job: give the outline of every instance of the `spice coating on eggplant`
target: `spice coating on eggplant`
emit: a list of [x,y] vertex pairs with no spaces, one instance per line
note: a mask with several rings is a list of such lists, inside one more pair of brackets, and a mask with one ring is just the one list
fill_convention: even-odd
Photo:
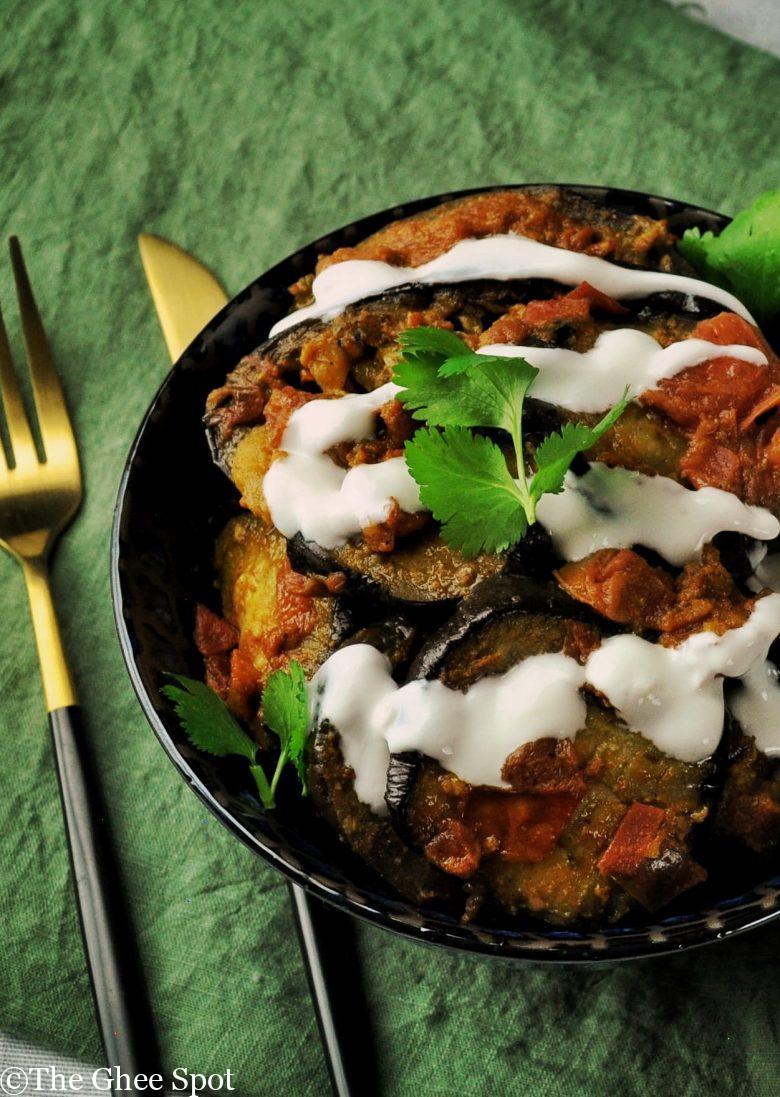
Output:
[[[320,258],[315,273],[319,273],[332,263],[352,259],[373,259],[405,266],[418,266],[434,258],[463,239],[503,233],[516,233],[544,243],[636,266],[689,273],[690,269],[675,247],[675,238],[663,220],[595,202],[565,187],[539,185],[510,190],[500,189],[473,194],[446,202],[401,221],[392,222],[355,246],[343,248]],[[298,304],[307,304],[311,276],[306,276],[290,288]]]
[[[349,305],[332,320],[299,322],[245,357],[207,401],[206,430],[214,459],[232,481],[248,514],[232,522],[219,541],[217,560],[225,617],[242,634],[235,655],[220,648],[206,668],[236,714],[255,721],[257,690],[271,668],[296,657],[310,678],[359,621],[398,610],[404,615],[384,619],[349,637],[389,654],[396,680],[438,679],[451,690],[467,690],[484,676],[503,674],[534,655],[563,652],[582,663],[607,635],[626,630],[661,644],[703,629],[721,632],[746,618],[751,542],[738,534],[721,533],[704,551],[700,569],[678,571],[638,545],[567,562],[557,556],[550,534],[538,523],[510,550],[467,559],[446,544],[428,511],[406,514],[400,507],[335,548],[325,548],[298,533],[285,540],[271,525],[262,479],[282,451],[282,438],[292,415],[311,401],[373,391],[392,380],[401,330],[423,326],[455,331],[470,350],[501,343],[588,352],[602,334],[631,326],[665,346],[690,338],[767,350],[769,368],[734,369],[727,356],[689,368],[636,398],[615,425],[580,459],[673,479],[689,487],[714,486],[780,514],[780,465],[771,458],[780,370],[756,328],[706,299],[670,292],[617,302],[585,283],[573,289],[544,280],[479,281],[446,285],[406,285]],[[318,810],[362,859],[412,901],[457,903],[485,892],[499,918],[530,914],[557,925],[616,921],[634,904],[655,910],[705,878],[690,849],[708,812],[714,764],[679,762],[624,725],[613,708],[590,691],[584,725],[573,739],[537,738],[508,755],[501,775],[507,787],[471,785],[413,750],[391,757],[387,777],[388,818],[377,816],[355,793],[355,773],[345,762],[338,728],[323,722],[312,735],[308,762],[309,785]],[[509,232],[634,267],[691,274],[664,222],[596,205],[560,187],[475,195],[393,224],[352,248],[321,257],[317,270],[347,259],[374,259],[405,267],[429,262],[462,239]],[[765,857],[780,844],[780,768],[734,725],[722,754],[722,792],[711,832]],[[373,437],[334,445],[325,454],[344,471],[398,457],[420,424],[394,399],[378,409]],[[533,398],[524,404],[523,432],[530,468],[540,440],[569,421],[595,424],[600,414],[576,414]],[[297,306],[309,304],[312,274],[290,287]]]
[[252,515],[244,514],[231,519],[218,538],[215,551],[215,567],[222,599],[222,612],[227,623],[236,633],[231,648],[213,656],[211,667],[212,684],[238,715],[253,721],[260,693],[272,671],[285,668],[293,658],[299,662],[308,676],[312,674],[356,625],[356,607],[320,581],[294,573],[287,560],[285,540],[274,529]]
[[[428,758],[405,754],[391,760],[387,800],[395,823],[434,863],[464,880],[478,873],[486,882],[494,900],[511,913],[530,912],[556,924],[621,917],[634,898],[652,909],[706,877],[687,852],[691,825],[705,818],[704,791],[707,767],[684,763],[667,757],[642,736],[625,728],[611,709],[590,698],[585,725],[573,741],[548,739],[529,743],[507,759],[503,773],[510,789],[472,787]],[[580,660],[601,641],[600,634],[562,591],[503,576],[487,582],[460,606],[451,623],[426,645],[416,659],[410,676],[436,676],[452,689],[467,689],[486,674],[501,674],[529,656],[562,650]],[[645,809],[657,829],[640,840],[620,831],[636,804]]]
[[780,842],[780,758],[768,756],[758,749],[754,738],[744,732],[734,717],[728,722],[724,745],[725,763],[723,767],[722,782],[713,816],[712,832],[717,840],[739,853],[763,862],[775,852]]
[[[676,311],[665,301],[634,302],[616,315],[603,306],[599,296],[565,294],[553,283],[530,281],[403,287],[348,307],[329,322],[305,323],[274,338],[243,360],[208,400],[207,431],[214,458],[235,483],[244,506],[267,521],[268,513],[262,479],[276,458],[289,417],[310,400],[372,390],[390,381],[399,353],[396,336],[404,328],[421,324],[455,328],[473,347],[488,342],[518,341],[541,346],[558,346],[580,352],[590,349],[600,334],[630,322],[662,344],[691,335],[702,311],[692,306]],[[344,571],[356,595],[413,604],[461,598],[479,581],[507,566],[506,554],[484,554],[469,560],[442,542],[437,525],[423,512],[411,516],[396,510],[383,522],[363,530],[362,536],[334,549],[325,549],[296,534],[289,543],[294,567],[319,572]],[[678,478],[686,448],[685,436],[650,408],[633,407],[601,441],[592,455],[607,463]],[[419,425],[395,400],[380,411],[375,439],[335,447],[328,455],[345,469],[402,455],[404,443]],[[570,413],[530,399],[524,428],[529,442],[573,418]],[[515,547],[511,568],[523,571],[528,550],[522,543]],[[543,574],[536,556],[530,560],[530,574]],[[596,421],[598,416],[581,415],[581,421]]]
[[[460,890],[457,883],[440,871],[428,860],[409,848],[387,818],[377,816],[357,796],[354,789],[354,771],[344,762],[338,729],[326,722],[314,729],[310,746],[307,773],[311,794],[318,809],[351,848],[403,895],[416,902],[457,899]],[[414,629],[406,619],[399,617],[379,622],[356,633],[347,643],[368,643],[384,653],[395,667],[402,667],[407,660],[414,640]]]

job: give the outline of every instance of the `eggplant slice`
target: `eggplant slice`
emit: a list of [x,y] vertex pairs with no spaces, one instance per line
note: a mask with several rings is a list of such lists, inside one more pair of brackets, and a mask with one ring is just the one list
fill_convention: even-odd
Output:
[[[409,848],[387,818],[375,815],[370,808],[359,800],[354,791],[354,771],[344,762],[338,730],[325,721],[315,730],[311,742],[308,765],[308,783],[315,806],[341,837],[370,867],[389,882],[406,898],[419,903],[435,900],[454,901],[461,891],[457,882],[436,868],[429,860]],[[368,643],[386,654],[395,668],[402,668],[407,662],[414,639],[414,629],[404,617],[394,617],[370,626],[354,634],[346,643]]]
[[[518,766],[510,770],[511,790],[473,788],[430,759],[409,753],[391,758],[386,799],[395,824],[408,840],[440,866],[466,879],[482,878],[495,901],[509,913],[529,912],[557,924],[619,918],[635,899],[653,910],[706,876],[691,858],[688,849],[691,827],[707,815],[704,797],[709,766],[684,763],[666,756],[642,736],[627,729],[611,709],[590,697],[586,724],[571,747],[568,741],[542,740],[519,751]],[[421,649],[409,677],[437,677],[450,688],[466,689],[485,674],[500,674],[530,655],[564,650],[580,658],[599,642],[598,631],[578,605],[556,588],[504,576],[485,582],[459,609],[451,621]],[[629,848],[636,862],[629,871],[617,854],[628,841],[637,814],[647,823],[659,822],[657,841]]]
[[[322,256],[317,265],[317,274],[334,259],[378,259],[406,266],[416,266],[433,258],[465,237],[512,232],[552,245],[584,252],[629,265],[688,274],[694,273],[675,247],[676,241],[665,221],[624,209],[595,202],[565,187],[539,185],[516,189],[487,191],[457,198],[400,221],[392,222],[353,247],[342,248],[333,256]],[[297,305],[309,304],[312,273],[291,287]]]
[[[765,861],[775,853],[780,843],[780,758],[769,756],[758,749],[754,738],[746,734],[735,717],[730,714],[721,748],[721,774],[720,789],[713,815],[711,830],[714,838],[720,845],[732,851],[740,860]],[[778,646],[776,642],[772,655],[776,656]]]
[[239,632],[239,651],[252,663],[262,687],[270,672],[294,658],[301,664],[307,676],[311,676],[355,626],[357,609],[350,601],[325,592],[310,596],[296,591],[297,582],[287,560],[285,540],[277,531],[252,515],[244,514],[231,519],[216,541],[215,562],[224,616]]
[[[348,307],[342,315],[327,323],[304,323],[265,343],[236,367],[223,387],[211,394],[206,420],[209,442],[216,462],[236,485],[243,505],[263,520],[269,519],[262,490],[262,478],[275,457],[283,428],[265,421],[264,410],[274,386],[284,385],[293,406],[298,392],[301,399],[374,389],[390,380],[397,353],[396,334],[413,322],[448,324],[468,335],[478,335],[518,305],[560,294],[561,287],[537,280],[501,283],[477,282],[446,286],[404,287]],[[507,564],[506,555],[483,554],[469,561],[444,544],[432,519],[422,529],[400,537],[390,551],[375,551],[361,538],[329,551],[296,535],[290,542],[290,559],[295,569],[323,574],[343,572],[354,595],[382,602],[424,605],[464,597],[478,582],[500,572]],[[710,309],[709,303],[659,294],[649,300],[631,303],[631,315],[602,315],[585,323],[544,323],[525,336],[527,342],[587,349],[604,329],[631,322],[663,342],[685,337]],[[593,453],[593,457],[650,473],[677,476],[686,440],[655,412],[633,405]],[[529,441],[558,427],[568,416],[550,406],[529,399],[525,427]],[[544,562],[537,550],[521,543],[514,551],[510,569],[526,574],[549,575],[555,563],[551,556]],[[387,440],[387,447],[399,453],[403,439]],[[314,375],[328,391],[317,391]],[[406,416],[410,432],[417,425]]]

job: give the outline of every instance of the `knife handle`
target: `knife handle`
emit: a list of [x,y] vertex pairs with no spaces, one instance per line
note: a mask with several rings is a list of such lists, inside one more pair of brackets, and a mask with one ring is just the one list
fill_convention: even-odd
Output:
[[379,1092],[375,1040],[369,1024],[369,1011],[364,992],[358,960],[356,926],[353,918],[308,895],[299,885],[288,883],[291,903],[303,959],[334,1097],[358,1097]]

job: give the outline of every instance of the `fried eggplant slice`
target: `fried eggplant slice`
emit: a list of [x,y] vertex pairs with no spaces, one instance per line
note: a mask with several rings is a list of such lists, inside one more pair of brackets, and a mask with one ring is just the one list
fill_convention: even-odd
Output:
[[215,563],[224,619],[235,632],[236,641],[232,649],[215,652],[212,674],[218,675],[221,662],[225,677],[211,682],[236,714],[251,721],[256,714],[259,696],[269,674],[296,659],[309,677],[339,644],[354,625],[354,607],[337,593],[338,584],[331,578],[330,589],[322,581],[295,573],[289,564],[284,538],[255,516],[247,514],[232,518],[218,538],[215,553]]
[[[542,740],[526,744],[507,759],[502,775],[511,789],[472,787],[428,758],[406,753],[391,760],[387,799],[394,821],[401,831],[438,866],[464,880],[483,879],[494,899],[511,915],[528,912],[560,925],[586,920],[619,918],[635,900],[653,909],[704,878],[704,871],[689,857],[690,830],[707,815],[703,792],[710,767],[684,763],[666,756],[641,735],[627,729],[612,710],[593,697],[588,700],[587,722],[574,741]],[[409,677],[437,677],[450,688],[466,689],[484,675],[503,673],[528,656],[562,650],[581,661],[600,643],[600,634],[585,610],[556,588],[504,576],[485,582],[419,654]],[[626,835],[620,836],[621,825],[635,804],[651,806],[661,819],[652,841],[633,842],[634,869],[627,872]]]
[[[308,400],[371,389],[388,381],[398,355],[397,336],[402,329],[420,323],[454,327],[474,346],[493,341],[522,340],[534,344],[587,350],[603,331],[630,320],[664,344],[693,332],[699,313],[693,303],[677,313],[667,304],[633,303],[632,312],[587,286],[565,294],[559,286],[538,282],[496,283],[478,282],[465,285],[403,288],[351,306],[329,323],[305,324],[279,335],[242,361],[221,387],[210,395],[207,428],[215,458],[234,482],[245,508],[268,521],[262,479],[277,455],[289,417]],[[424,513],[409,516],[398,510],[380,525],[364,530],[362,536],[332,551],[295,536],[290,549],[294,567],[321,573],[344,570],[355,593],[383,600],[422,604],[463,597],[477,581],[501,571],[507,557],[485,554],[468,561],[441,541],[436,523]],[[687,443],[683,432],[667,424],[657,412],[634,405],[627,414],[630,423],[605,434],[598,456],[608,463],[677,476]],[[376,438],[335,447],[330,456],[345,468],[402,455],[404,443],[418,425],[394,399],[380,410]],[[529,399],[524,430],[530,443],[572,417],[549,405]],[[527,574],[541,574],[539,553],[522,543],[513,552],[512,569]],[[331,362],[336,344],[349,359],[349,369],[336,375],[314,365],[324,353]]]
[[755,739],[743,731],[736,719],[732,718],[727,726],[725,749],[725,763],[721,790],[714,812],[712,830],[713,836],[727,848],[736,849],[741,856],[748,856],[764,861],[776,853],[780,842],[780,758],[770,756],[758,749]]
[[[352,259],[373,259],[403,266],[419,266],[448,250],[463,239],[508,233],[516,233],[547,244],[631,265],[690,274],[690,269],[674,247],[676,242],[665,221],[603,205],[561,187],[539,186],[483,192],[446,202],[411,217],[391,223],[355,246],[343,248],[320,258],[315,274],[334,263]],[[311,275],[290,287],[298,305],[307,304]]]
[[[456,901],[460,890],[454,880],[443,873],[428,859],[408,847],[387,817],[380,817],[358,799],[354,789],[354,771],[344,762],[338,729],[326,722],[315,729],[309,750],[308,781],[311,794],[318,809],[344,840],[370,867],[394,886],[401,894],[415,902],[427,902],[437,900]],[[394,666],[401,666],[407,661],[413,637],[413,629],[403,617],[395,617],[358,631],[347,643],[369,643],[386,654]]]

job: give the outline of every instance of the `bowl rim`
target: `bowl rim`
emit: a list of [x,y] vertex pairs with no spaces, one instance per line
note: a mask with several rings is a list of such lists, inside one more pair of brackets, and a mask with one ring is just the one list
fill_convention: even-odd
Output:
[[133,641],[125,611],[125,592],[121,567],[123,559],[121,528],[128,508],[129,488],[149,424],[176,374],[184,369],[187,357],[256,287],[280,285],[273,278],[302,252],[316,249],[320,243],[375,222],[396,220],[453,199],[499,190],[556,187],[597,199],[606,195],[620,196],[623,201],[648,201],[724,225],[731,219],[707,208],[643,191],[599,185],[538,182],[515,184],[495,184],[449,191],[397,204],[353,220],[294,250],[257,276],[215,315],[166,372],[139,425],[124,464],[114,508],[110,540],[110,582],[115,626],[125,665],[139,704],[162,748],[184,780],[220,822],[248,848],[297,885],[318,898],[365,921],[418,942],[447,947],[452,950],[508,960],[553,963],[613,963],[674,953],[711,944],[764,925],[780,916],[780,876],[772,878],[739,896],[730,896],[700,912],[662,917],[655,924],[632,927],[617,926],[582,930],[504,928],[460,923],[402,898],[391,900],[355,883],[347,888],[341,882],[307,870],[298,860],[283,851],[278,844],[248,829],[205,783],[185,758],[153,703],[135,657]]

